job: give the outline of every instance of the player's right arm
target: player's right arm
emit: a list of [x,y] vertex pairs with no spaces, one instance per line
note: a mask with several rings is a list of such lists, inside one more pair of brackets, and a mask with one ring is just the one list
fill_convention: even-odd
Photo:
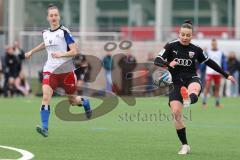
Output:
[[173,60],[172,62],[168,62],[167,60],[168,54],[171,52],[170,47],[168,42],[164,47],[159,53],[157,57],[155,58],[154,63],[156,65],[162,67],[170,67],[174,68],[178,63],[177,62]]
[[32,55],[32,54],[40,51],[44,49],[45,49],[45,45],[43,41],[42,43],[41,43],[37,46],[31,50],[26,53],[25,54],[25,58],[29,59]]

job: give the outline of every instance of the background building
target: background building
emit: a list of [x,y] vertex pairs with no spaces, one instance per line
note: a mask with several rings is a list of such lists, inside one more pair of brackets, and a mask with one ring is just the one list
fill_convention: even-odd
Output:
[[[174,27],[179,25],[186,19],[191,19],[196,27],[195,30],[201,32],[200,36],[219,36],[235,38],[239,38],[240,16],[239,12],[240,8],[239,0],[157,0],[75,0],[0,0],[1,15],[0,18],[0,31],[4,33],[8,42],[11,42],[18,37],[20,31],[40,31],[48,25],[45,20],[46,14],[46,9],[49,3],[57,4],[62,12],[63,22],[64,25],[69,26],[75,31],[102,32],[124,32],[129,35],[133,32],[149,31],[149,33],[155,36],[150,36],[142,40],[151,40],[155,39],[160,40],[164,40],[169,36],[169,32],[174,31]],[[141,39],[141,33],[136,33],[140,35],[140,41]]]

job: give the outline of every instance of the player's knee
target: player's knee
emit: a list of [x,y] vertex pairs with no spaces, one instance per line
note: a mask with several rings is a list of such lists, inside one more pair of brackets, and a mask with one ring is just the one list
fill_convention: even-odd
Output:
[[176,115],[174,114],[180,114],[180,110],[178,109],[172,109],[172,114]]
[[192,89],[193,94],[194,93],[198,94],[201,90],[201,86],[198,87]]
[[182,124],[183,120],[182,114],[175,114],[174,117],[175,123]]
[[175,121],[180,121],[181,119],[181,111],[178,109],[173,109],[172,111],[172,115]]

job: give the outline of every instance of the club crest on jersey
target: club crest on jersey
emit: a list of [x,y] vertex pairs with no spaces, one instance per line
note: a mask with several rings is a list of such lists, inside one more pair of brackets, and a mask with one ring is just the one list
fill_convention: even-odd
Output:
[[192,58],[194,57],[195,53],[191,51],[189,51],[189,57]]
[[52,40],[49,40],[49,43],[52,44]]

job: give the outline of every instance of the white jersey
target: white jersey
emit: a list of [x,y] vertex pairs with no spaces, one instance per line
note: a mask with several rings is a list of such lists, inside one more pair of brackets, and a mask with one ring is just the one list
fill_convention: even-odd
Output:
[[[207,53],[209,58],[213,60],[215,62],[221,67],[222,66],[223,56],[224,56],[222,51],[218,50],[208,50]],[[213,74],[217,75],[215,74],[219,75],[220,73],[217,72],[211,68],[207,66],[206,69],[206,74]]]
[[68,51],[69,51],[69,45],[73,43],[75,43],[71,34],[68,29],[63,26],[60,26],[60,27],[54,30],[49,29],[43,31],[43,38],[45,46],[48,56],[47,61],[44,66],[43,71],[44,72],[48,72],[58,74],[63,73],[72,72],[74,68],[72,57],[65,57],[57,58],[53,58],[51,54],[55,52],[60,52],[64,53]]

